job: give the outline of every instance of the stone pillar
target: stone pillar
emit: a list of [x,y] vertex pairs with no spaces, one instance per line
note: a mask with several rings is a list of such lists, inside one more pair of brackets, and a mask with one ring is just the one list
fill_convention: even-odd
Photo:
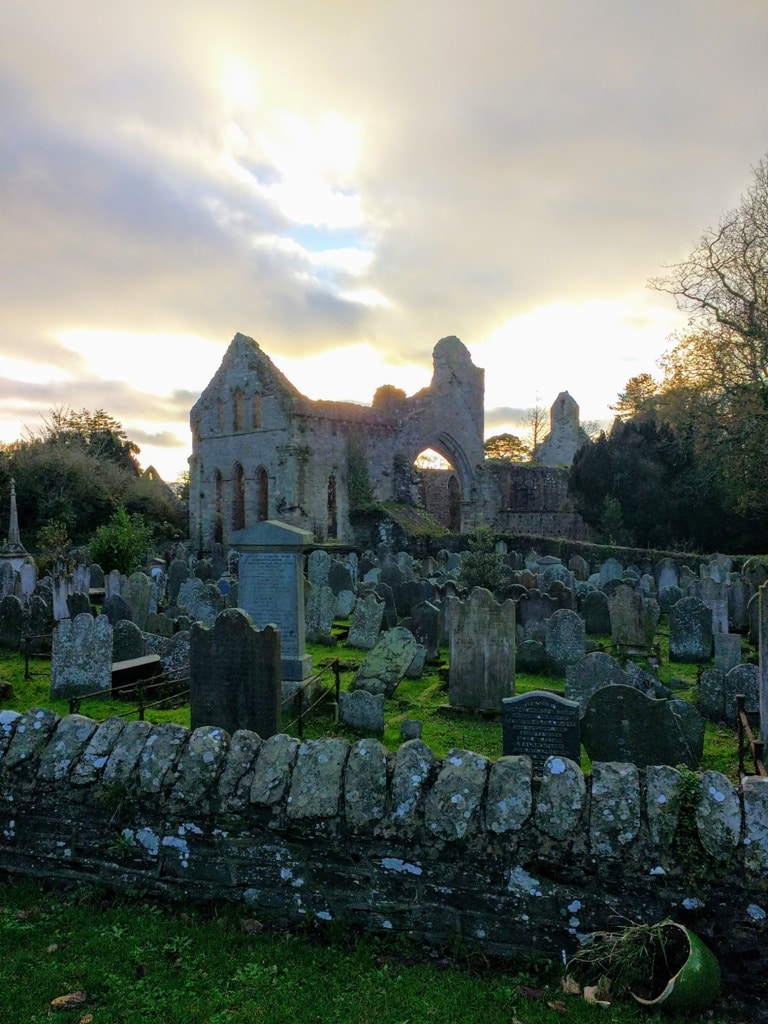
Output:
[[278,521],[267,520],[233,533],[231,539],[232,546],[239,554],[238,603],[249,615],[256,626],[262,629],[271,623],[279,629],[282,641],[282,676],[284,681],[300,681],[312,675],[312,658],[306,652],[303,559],[304,550],[315,543],[311,533]]

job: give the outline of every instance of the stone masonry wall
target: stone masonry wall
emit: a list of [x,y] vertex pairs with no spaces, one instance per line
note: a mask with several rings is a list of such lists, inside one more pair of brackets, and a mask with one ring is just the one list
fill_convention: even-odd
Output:
[[768,901],[768,779],[749,778],[738,790],[721,774],[709,771],[697,778],[663,766],[641,771],[631,764],[595,763],[589,777],[566,758],[549,758],[541,779],[533,779],[527,757],[504,757],[495,762],[468,751],[452,750],[442,762],[418,739],[390,754],[373,738],[353,743],[332,737],[302,743],[282,734],[264,741],[245,730],[229,736],[221,730],[109,720],[100,724],[78,715],[61,718],[46,709],[0,713],[0,870],[66,879],[74,878],[204,900],[243,901],[264,919],[290,923],[313,919],[374,932],[404,932],[434,944],[462,942],[504,956],[535,949],[557,956],[574,948],[585,934],[635,920],[652,921],[668,916],[693,924],[719,954],[753,955],[760,969],[766,969],[765,912]]

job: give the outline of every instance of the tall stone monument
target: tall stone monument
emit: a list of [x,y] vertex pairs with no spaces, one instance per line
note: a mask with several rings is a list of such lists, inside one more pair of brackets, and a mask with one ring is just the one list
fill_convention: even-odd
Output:
[[311,533],[278,521],[266,520],[232,534],[232,545],[239,555],[238,606],[248,613],[253,623],[261,630],[271,624],[279,629],[281,636],[281,668],[283,681],[300,681],[312,675],[312,657],[306,652],[303,553],[315,541]]

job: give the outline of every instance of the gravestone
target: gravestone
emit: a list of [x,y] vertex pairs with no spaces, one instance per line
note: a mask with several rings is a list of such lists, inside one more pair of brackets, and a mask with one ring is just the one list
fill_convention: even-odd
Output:
[[564,675],[568,667],[582,660],[585,655],[585,628],[583,620],[576,612],[565,609],[560,609],[546,620],[545,647],[549,663],[556,675]]
[[693,595],[698,597],[712,611],[712,623],[713,633],[728,633],[728,594],[726,585],[716,580],[712,577],[706,577],[699,582],[699,593]]
[[583,600],[581,609],[585,624],[585,633],[590,636],[608,636],[611,632],[611,622],[607,595],[601,589],[587,592]]
[[608,686],[597,690],[588,703],[581,722],[581,740],[591,761],[631,763],[641,767],[684,764],[692,769],[698,768],[703,750],[704,722],[694,707],[683,700],[659,700],[648,697],[632,687]]
[[543,673],[547,667],[547,656],[545,647],[542,642],[531,639],[526,639],[517,644],[516,655],[516,670],[526,673],[535,674]]
[[307,600],[305,614],[305,635],[307,640],[314,643],[330,643],[336,607],[336,596],[330,586],[325,584],[313,586]]
[[669,586],[659,594],[659,603],[662,614],[668,614],[674,605],[685,596],[680,588],[676,586]]
[[95,618],[89,613],[82,613],[73,620],[65,620],[59,623],[53,633],[50,694],[52,698],[69,697],[111,689],[112,644],[112,628],[106,616],[100,615]]
[[309,677],[312,671],[312,657],[306,653],[305,643],[303,549],[313,541],[312,534],[281,522],[268,520],[232,533],[232,545],[239,554],[239,602],[257,627],[263,628],[269,624],[274,624],[280,632],[281,640],[282,676],[284,680],[299,681]]
[[89,571],[88,589],[100,591],[105,589],[105,575],[103,569],[98,563],[93,563],[89,566],[88,573]]
[[10,561],[0,560],[0,600],[4,597],[13,595],[16,587],[16,573],[13,566]]
[[476,586],[465,601],[450,597],[449,632],[450,666],[449,671],[449,701],[453,707],[500,711],[502,698],[514,695],[515,675],[515,603],[509,599],[500,605],[488,590]]
[[392,628],[397,625],[398,620],[398,616],[393,594],[392,589],[388,584],[381,582],[375,586],[375,592],[380,599],[384,601],[384,621],[387,628]]
[[556,600],[536,589],[530,589],[526,597],[521,597],[517,604],[517,616],[521,625],[526,626],[532,621],[543,622],[558,610],[558,605]]
[[425,601],[414,605],[412,612],[412,631],[417,642],[426,648],[426,660],[430,663],[436,663],[439,659],[440,609],[430,602]]
[[576,554],[571,556],[568,563],[568,566],[577,581],[586,581],[590,575],[588,562],[580,555]]
[[72,591],[71,580],[63,576],[57,576],[53,582],[52,594],[53,600],[53,616],[56,621],[69,618],[69,610],[67,604],[67,597]]
[[609,582],[613,580],[621,580],[624,573],[624,569],[621,563],[616,559],[612,557],[605,560],[598,570],[599,580],[599,585],[601,588]]
[[566,757],[578,764],[580,760],[579,704],[575,702],[544,691],[532,691],[523,695],[502,700],[503,755],[526,755],[531,758],[534,775],[541,775],[545,760],[552,755]]
[[51,633],[54,625],[52,615],[51,606],[41,593],[33,594],[24,610],[24,619],[22,631],[23,638],[29,637],[29,651],[33,654],[40,654],[50,652],[51,648]]
[[330,555],[324,550],[318,549],[313,551],[308,555],[307,562],[307,577],[310,584],[314,587],[328,586],[329,572],[331,560]]
[[568,587],[561,580],[554,580],[548,587],[547,592],[548,596],[555,601],[559,609],[564,609],[575,610],[576,604],[576,599],[574,590]]
[[86,612],[91,613],[91,604],[89,594],[80,591],[76,591],[67,595],[66,600],[68,614],[68,618],[73,619],[79,614]]
[[218,615],[212,627],[207,627],[199,621],[194,623],[190,632],[190,649],[189,656],[191,727],[216,726],[233,735],[238,729],[248,729],[265,739],[280,732],[281,684],[281,645],[279,631],[269,625],[260,630],[255,628],[248,615],[242,609],[226,609]]
[[21,592],[22,598],[27,598],[33,593],[37,584],[37,566],[32,562],[25,562],[21,567],[19,571]]
[[727,673],[733,668],[741,663],[741,638],[740,634],[722,633],[715,633],[714,638],[714,667]]
[[396,627],[384,634],[364,660],[350,684],[349,690],[365,690],[370,693],[391,696],[405,675],[416,654],[417,642],[410,631],[401,627]]
[[335,559],[330,562],[328,574],[328,584],[331,588],[334,594],[338,595],[341,591],[354,589],[354,582],[350,571],[347,565]]
[[392,587],[394,601],[399,619],[410,617],[414,606],[423,600],[422,588],[420,582],[412,578]]
[[698,706],[701,714],[709,720],[716,722],[726,722],[726,692],[725,679],[726,673],[720,669],[709,669],[702,672],[699,681],[699,699]]
[[16,596],[11,594],[4,597],[0,600],[0,646],[15,651],[19,651],[21,643],[23,624],[23,608],[21,600]]
[[384,610],[384,603],[378,599],[375,594],[369,594],[364,598],[358,599],[354,610],[347,640],[347,644],[352,647],[365,650],[372,650],[376,643],[381,632]]
[[764,582],[759,588],[756,598],[758,626],[759,692],[760,736],[768,736],[768,591]]
[[567,671],[564,691],[565,697],[579,704],[583,713],[589,700],[598,689],[610,685],[631,685],[618,660],[603,652],[590,652],[579,662],[568,667]]
[[736,697],[740,694],[745,696],[745,710],[749,713],[759,713],[759,667],[750,663],[736,666],[726,673],[724,689],[724,720],[731,725],[736,725],[738,718],[736,707]]
[[113,626],[119,621],[124,620],[131,620],[131,608],[122,596],[118,592],[106,598],[102,605],[102,612]]
[[342,619],[346,619],[350,617],[354,609],[357,598],[355,592],[351,590],[343,590],[336,595],[335,610],[335,617]]
[[121,662],[136,659],[144,656],[145,652],[144,636],[138,625],[130,620],[119,620],[113,627],[112,662]]
[[684,597],[674,605],[669,614],[669,629],[670,633],[669,652],[670,661],[678,662],[704,663],[712,658],[712,647],[713,639],[711,610],[696,597]]
[[205,581],[197,577],[191,577],[181,585],[178,597],[178,607],[185,610],[193,621],[200,621],[208,626],[212,626],[218,614],[224,609],[225,603],[224,598],[216,584],[210,581]]
[[644,649],[652,646],[660,614],[659,606],[655,599],[643,597],[641,593],[622,583],[617,589],[615,595],[609,598],[609,610],[611,621],[611,634],[614,645],[631,649]]
[[120,595],[122,586],[123,578],[117,569],[112,569],[105,578],[105,600],[114,595]]
[[677,588],[679,583],[679,574],[677,566],[673,559],[669,558],[663,558],[656,563],[654,574],[656,581],[657,589],[660,594],[671,587]]
[[374,694],[364,690],[339,692],[338,716],[339,722],[352,728],[363,732],[367,735],[379,736],[383,735],[385,722],[384,717],[384,709],[385,697],[383,693]]
[[167,586],[169,603],[172,605],[177,605],[180,588],[189,578],[190,575],[188,563],[179,559],[174,559],[170,564],[168,571],[168,577]]
[[732,574],[731,581],[728,591],[728,614],[729,628],[737,632],[744,632],[748,627],[747,605],[751,594],[750,588],[741,577],[736,574]]

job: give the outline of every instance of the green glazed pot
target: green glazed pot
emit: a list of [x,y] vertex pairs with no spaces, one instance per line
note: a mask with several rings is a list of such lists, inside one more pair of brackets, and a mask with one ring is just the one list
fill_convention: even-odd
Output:
[[701,939],[686,927],[674,922],[663,924],[663,948],[659,948],[655,957],[648,991],[641,994],[632,991],[633,998],[640,1004],[647,1007],[685,1014],[701,1011],[711,1005],[718,996],[720,984],[720,971],[718,961]]

